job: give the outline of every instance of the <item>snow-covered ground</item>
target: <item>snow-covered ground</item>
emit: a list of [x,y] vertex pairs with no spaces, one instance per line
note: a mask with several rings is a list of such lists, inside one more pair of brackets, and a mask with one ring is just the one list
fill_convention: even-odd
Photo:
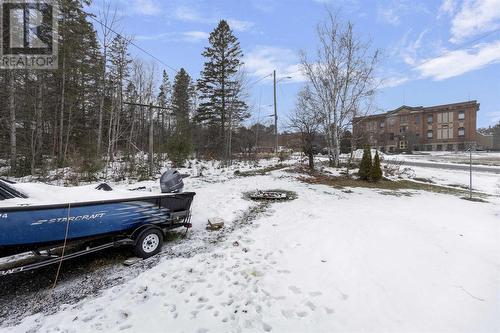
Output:
[[[470,182],[470,175],[468,171],[462,170],[453,170],[434,168],[429,168],[413,166],[410,166],[411,172],[411,178],[423,179],[427,179],[438,185],[449,186],[468,189]],[[478,172],[474,171],[472,175],[472,186],[473,190],[499,196],[500,194],[500,175],[498,174],[486,172]]]
[[[484,203],[466,201],[454,196],[420,191],[393,192],[356,188],[345,191],[322,185],[312,185],[298,182],[293,174],[278,169],[265,176],[235,177],[233,171],[205,165],[203,169],[204,177],[187,178],[185,189],[197,192],[193,206],[193,235],[208,233],[204,228],[208,217],[220,216],[226,220],[226,229],[245,212],[258,204],[242,197],[244,192],[259,189],[281,189],[297,192],[298,198],[293,201],[272,204],[250,224],[237,229],[212,249],[190,257],[161,260],[158,265],[134,278],[74,304],[63,304],[58,312],[50,315],[38,314],[26,317],[19,325],[0,328],[7,332],[46,331],[87,332],[101,331],[150,332],[328,332],[336,331],[411,332],[493,332],[500,329],[500,198],[492,196]],[[431,175],[426,168],[425,177],[441,178],[448,184],[458,181],[455,170]],[[199,170],[192,168],[181,171],[197,175]],[[493,179],[481,176],[477,178],[486,184]]]
[[[436,163],[470,164],[470,154],[467,152],[423,152],[419,154],[407,154],[385,155],[385,159],[395,159],[405,161],[410,161]],[[472,163],[475,165],[500,166],[500,152],[474,152],[472,155]]]

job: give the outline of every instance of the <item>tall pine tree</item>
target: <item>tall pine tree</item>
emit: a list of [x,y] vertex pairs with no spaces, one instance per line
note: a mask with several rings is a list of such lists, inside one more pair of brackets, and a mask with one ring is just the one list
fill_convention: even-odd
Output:
[[167,109],[161,109],[159,115],[160,119],[159,120],[161,129],[160,132],[160,141],[165,137],[165,133],[170,134],[170,125],[171,101],[172,89],[168,75],[164,69],[162,76],[162,82],[159,88],[158,101],[158,105]]
[[201,76],[197,83],[201,101],[198,108],[196,118],[201,123],[208,124],[212,131],[213,152],[227,159],[229,141],[231,128],[237,123],[248,117],[247,105],[242,99],[242,88],[240,70],[243,64],[242,60],[243,54],[238,41],[226,21],[221,20],[215,30],[209,36],[209,45],[202,54],[206,59]]
[[172,94],[172,110],[175,121],[175,129],[167,144],[168,155],[174,165],[178,166],[183,164],[188,157],[192,150],[192,144],[190,126],[190,114],[192,103],[192,95],[193,86],[191,78],[185,70],[181,68],[175,77]]
[[118,34],[113,40],[109,51],[110,67],[110,73],[109,77],[111,81],[110,85],[113,89],[114,98],[114,102],[109,114],[108,143],[108,150],[107,157],[108,161],[113,160],[114,154],[118,147],[118,141],[122,134],[122,117],[124,113],[124,109],[123,98],[127,80],[130,75],[129,66],[132,61],[128,49],[130,41]]

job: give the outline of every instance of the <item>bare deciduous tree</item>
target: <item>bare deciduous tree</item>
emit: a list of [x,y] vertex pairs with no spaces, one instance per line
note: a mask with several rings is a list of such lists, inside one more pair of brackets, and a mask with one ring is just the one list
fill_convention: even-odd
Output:
[[96,150],[97,156],[100,156],[102,145],[103,119],[104,107],[105,100],[107,93],[107,86],[106,82],[107,78],[107,68],[109,48],[111,44],[113,29],[117,22],[117,8],[111,9],[111,1],[105,0],[102,3],[102,7],[99,11],[98,15],[101,28],[100,31],[100,37],[102,48],[102,68],[101,79],[99,83],[100,95],[99,99],[98,124]]
[[315,59],[311,61],[305,52],[301,52],[301,68],[310,85],[311,100],[315,101],[314,105],[318,106],[323,116],[323,125],[327,142],[331,165],[338,166],[339,162],[341,134],[352,125],[354,117],[367,112],[370,104],[370,99],[375,93],[374,69],[379,57],[379,50],[372,51],[370,43],[361,41],[354,33],[352,22],[344,24],[339,20],[338,16],[328,10],[328,19],[317,27],[319,42]]
[[304,152],[308,157],[308,164],[310,169],[314,170],[314,160],[313,143],[322,123],[322,116],[312,94],[311,90],[309,86],[305,86],[298,94],[295,111],[294,110],[289,119],[289,127],[294,130],[299,132],[301,135],[301,139]]

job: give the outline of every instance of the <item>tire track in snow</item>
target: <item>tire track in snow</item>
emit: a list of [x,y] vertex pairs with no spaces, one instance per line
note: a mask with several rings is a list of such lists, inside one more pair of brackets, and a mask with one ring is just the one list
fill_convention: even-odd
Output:
[[178,238],[165,244],[161,252],[157,255],[127,267],[122,264],[124,260],[128,258],[126,248],[113,249],[82,257],[78,260],[69,260],[64,262],[58,284],[54,290],[50,289],[55,275],[55,267],[51,266],[37,270],[7,276],[0,279],[0,288],[2,292],[0,296],[0,327],[16,325],[24,318],[34,314],[41,313],[48,315],[59,311],[62,304],[74,304],[84,298],[98,295],[102,291],[111,287],[125,283],[162,262],[174,258],[190,258],[201,253],[211,252],[236,231],[245,227],[251,227],[254,220],[266,213],[271,203],[267,202],[263,202],[252,205],[230,224],[218,232],[194,231],[188,232],[187,238]]

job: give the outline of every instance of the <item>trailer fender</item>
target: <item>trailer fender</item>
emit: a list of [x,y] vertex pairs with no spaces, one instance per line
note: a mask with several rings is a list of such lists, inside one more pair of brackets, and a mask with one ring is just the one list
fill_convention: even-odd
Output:
[[149,224],[144,224],[146,225],[142,225],[137,228],[131,233],[129,238],[133,240],[133,244],[134,246],[136,245],[138,240],[144,231],[151,229],[155,229],[159,230],[162,234],[164,234],[163,230],[158,226],[153,225]]

